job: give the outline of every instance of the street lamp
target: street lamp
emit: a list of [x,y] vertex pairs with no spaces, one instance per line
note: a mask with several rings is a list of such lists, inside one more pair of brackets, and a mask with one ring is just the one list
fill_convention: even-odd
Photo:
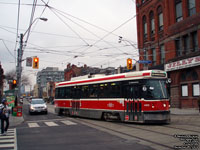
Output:
[[30,31],[30,30],[32,26],[35,22],[37,19],[39,19],[43,21],[47,21],[49,19],[45,18],[40,17],[40,18],[35,18],[35,20],[30,24],[28,28],[23,35],[21,32],[20,37],[20,46],[18,50],[17,61],[16,72],[17,70],[17,79],[18,83],[17,87],[18,85],[17,100],[17,104],[20,98],[21,92],[21,80],[22,68],[22,64],[23,48],[23,39],[27,32]]

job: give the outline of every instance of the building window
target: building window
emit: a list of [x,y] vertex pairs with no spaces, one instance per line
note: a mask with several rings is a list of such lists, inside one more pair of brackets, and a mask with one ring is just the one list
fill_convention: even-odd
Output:
[[180,0],[176,0],[175,6],[176,10],[176,22],[178,22],[182,20],[183,20],[182,11],[182,1]]
[[156,64],[156,49],[154,47],[152,50],[153,60],[152,58],[153,62],[152,61],[154,67]]
[[165,53],[164,44],[160,46],[161,56],[161,64],[164,64],[165,62]]
[[147,25],[146,16],[144,16],[143,19],[143,25],[144,39],[148,38],[147,37]]
[[184,97],[188,96],[188,85],[181,85],[181,89],[182,97]]
[[200,88],[199,83],[194,83],[193,86],[193,96],[200,96]]
[[181,42],[180,38],[176,38],[175,43],[176,48],[176,52],[177,56],[181,56],[182,54],[181,46]]
[[184,48],[185,54],[191,53],[190,52],[190,45],[189,36],[187,35],[183,37],[184,44]]
[[155,34],[155,27],[154,18],[154,14],[151,10],[150,15],[150,26],[151,36]]
[[196,31],[192,33],[191,32],[192,44],[192,51],[195,51],[193,52],[198,51],[198,42],[197,35],[197,31]]
[[196,7],[195,0],[188,0],[188,15],[191,16],[195,14],[196,12]]
[[158,20],[159,18],[158,23],[159,31],[162,31],[163,29],[163,14],[161,6],[159,6],[157,12],[158,10]]

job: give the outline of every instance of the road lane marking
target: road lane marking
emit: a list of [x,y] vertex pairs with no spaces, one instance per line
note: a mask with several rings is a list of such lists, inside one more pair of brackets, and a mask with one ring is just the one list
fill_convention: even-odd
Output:
[[76,125],[77,123],[69,121],[60,121],[63,123],[67,125]]
[[48,126],[57,126],[59,125],[53,122],[43,122]]
[[39,127],[40,126],[36,123],[28,123],[28,126],[31,128]]

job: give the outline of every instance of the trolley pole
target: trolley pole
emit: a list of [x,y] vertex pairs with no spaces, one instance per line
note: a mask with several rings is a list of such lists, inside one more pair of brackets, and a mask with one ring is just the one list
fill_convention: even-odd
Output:
[[18,89],[17,94],[17,106],[20,99],[21,93],[21,81],[22,67],[22,63],[23,49],[23,34],[20,34],[20,46],[18,50],[17,65],[16,72],[17,70],[17,83],[18,81],[17,85]]

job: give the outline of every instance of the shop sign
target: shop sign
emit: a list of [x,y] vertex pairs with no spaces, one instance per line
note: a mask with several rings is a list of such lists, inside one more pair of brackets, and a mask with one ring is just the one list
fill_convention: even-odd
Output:
[[165,65],[165,71],[170,71],[182,69],[191,67],[200,65],[200,56],[196,56],[198,57],[194,57],[178,61],[170,63]]

